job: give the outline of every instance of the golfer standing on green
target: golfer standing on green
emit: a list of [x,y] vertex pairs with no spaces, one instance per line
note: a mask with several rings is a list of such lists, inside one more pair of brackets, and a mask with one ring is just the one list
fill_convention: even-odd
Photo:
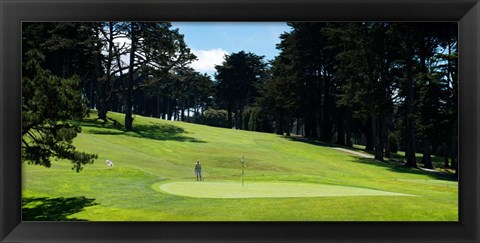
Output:
[[197,178],[197,181],[200,181],[198,180],[202,181],[201,168],[200,162],[198,159],[195,166],[195,174]]

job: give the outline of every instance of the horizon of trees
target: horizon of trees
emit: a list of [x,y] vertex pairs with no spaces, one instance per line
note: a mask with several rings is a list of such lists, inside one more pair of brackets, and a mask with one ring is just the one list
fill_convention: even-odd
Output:
[[[254,53],[242,51],[226,55],[223,63],[215,67],[216,72],[213,78],[189,68],[189,64],[196,59],[184,41],[183,36],[167,22],[79,22],[57,23],[23,23],[23,92],[25,97],[39,93],[49,94],[53,88],[36,89],[25,84],[40,80],[29,65],[36,59],[37,73],[47,73],[45,79],[58,78],[57,82],[64,84],[61,89],[73,92],[69,102],[76,102],[75,112],[51,119],[50,124],[66,124],[73,129],[65,138],[72,151],[71,141],[79,128],[66,121],[83,118],[87,107],[98,110],[98,119],[108,122],[108,111],[125,113],[125,130],[135,129],[133,114],[238,129],[273,133],[289,136],[293,134],[349,147],[355,143],[365,145],[365,150],[374,152],[376,160],[382,161],[398,150],[405,150],[406,166],[417,167],[415,153],[423,153],[421,164],[427,168],[433,168],[431,157],[436,154],[445,158],[444,166],[457,170],[458,128],[458,75],[457,24],[448,22],[425,23],[375,22],[330,23],[324,22],[290,22],[291,31],[282,34],[277,48],[280,52],[274,60],[268,61]],[[49,156],[74,159],[78,171],[83,164],[91,163],[95,157],[64,155],[52,152],[55,143],[45,137],[37,139],[39,144],[51,146],[37,158],[27,155],[38,153],[31,150],[32,138],[24,140],[24,159],[37,164],[49,165]],[[24,100],[22,134],[48,132],[36,125],[28,124],[31,108]],[[47,107],[54,106],[40,98],[35,102],[46,102]]]
[[270,98],[276,106],[269,110],[275,110],[275,122],[279,135],[291,129],[292,121],[302,124],[305,137],[312,137],[346,146],[352,146],[352,139],[367,146],[366,150],[375,151],[375,159],[382,161],[390,156],[391,150],[401,149],[406,151],[406,166],[417,167],[414,154],[420,151],[423,155],[421,163],[428,168],[433,168],[431,157],[433,153],[445,157],[445,166],[457,168],[457,150],[458,80],[457,27],[456,23],[408,23],[357,22],[353,23],[289,23],[293,31],[281,35],[281,43],[277,46],[282,53],[273,61],[273,74],[268,82],[270,86],[262,99]]

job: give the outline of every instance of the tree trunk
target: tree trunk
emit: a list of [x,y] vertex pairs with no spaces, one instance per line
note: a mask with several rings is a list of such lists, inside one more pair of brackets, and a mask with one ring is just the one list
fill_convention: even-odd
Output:
[[286,120],[285,132],[286,136],[290,137],[288,136],[292,135],[290,134],[291,126],[291,116],[289,115],[287,115]]
[[183,104],[180,109],[181,109],[180,115],[181,117],[180,116],[181,121],[185,121],[185,107]]
[[232,109],[230,104],[227,109],[228,123],[228,128],[232,128],[233,127],[232,120]]
[[311,122],[310,114],[306,114],[304,118],[305,122],[304,127],[305,134],[304,135],[305,137],[309,137],[313,136],[310,134],[312,133],[311,130],[312,123]]
[[97,83],[97,96],[98,102],[97,107],[98,115],[98,119],[102,119],[105,123],[107,120],[107,111],[106,90],[106,86],[105,82],[107,82],[106,79],[105,81],[101,81]]
[[330,92],[330,79],[326,73],[324,76],[325,83],[324,81],[324,93],[323,110],[321,130],[321,138],[323,141],[330,142],[332,141],[332,123],[333,121],[331,111],[334,106]]
[[345,135],[343,121],[343,113],[341,110],[337,116],[337,136],[336,143],[343,146],[346,145],[345,140]]
[[167,97],[166,112],[166,118],[167,120],[171,120],[171,113],[170,102],[170,98]]
[[448,150],[447,143],[444,142],[443,144],[444,156],[444,168],[450,168],[449,161],[448,153],[449,155]]
[[283,115],[281,111],[277,111],[276,113],[275,130],[276,134],[279,135],[283,135],[284,128],[283,119],[284,121]]
[[431,158],[431,142],[429,138],[425,137],[424,138],[424,148],[422,160],[423,166],[425,168],[433,169],[433,166]]
[[135,25],[132,21],[130,24],[131,32],[131,40],[130,61],[129,72],[127,82],[127,88],[125,98],[125,104],[126,108],[125,115],[125,129],[128,130],[132,130],[133,118],[132,119],[133,97],[133,91],[134,73],[133,75],[134,69],[135,55],[137,42],[136,35]]
[[352,129],[351,125],[352,121],[352,113],[350,109],[351,108],[348,108],[346,114],[347,114],[346,125],[346,130],[345,132],[346,136],[346,140],[345,144],[347,147],[351,147],[353,146],[352,137]]
[[157,112],[156,117],[161,118],[160,109],[160,99],[159,95],[156,96],[157,104]]
[[382,121],[383,137],[382,135],[383,140],[384,141],[382,141],[385,152],[385,157],[387,158],[391,158],[390,145],[389,137],[389,133],[387,123],[386,118],[384,115]]
[[197,120],[198,108],[197,99],[195,96],[194,101],[194,116],[195,120]]
[[234,114],[234,125],[235,129],[239,129],[239,120],[238,109],[236,108],[233,114]]
[[455,174],[458,180],[458,155],[457,151],[458,147],[457,141],[458,143],[457,136],[457,120],[455,120],[453,127],[452,137],[451,150],[451,166],[454,170],[455,168]]
[[306,136],[309,137],[315,138],[318,137],[317,129],[317,125],[316,118],[314,114],[309,114],[307,119],[306,117],[306,122],[308,119],[308,125],[309,123],[308,130],[308,134],[306,129]]
[[369,117],[366,123],[365,130],[366,141],[366,145],[365,150],[368,151],[372,151],[374,150],[372,130],[372,117]]
[[375,149],[375,159],[380,161],[384,161],[383,154],[383,150],[381,138],[382,137],[381,133],[381,129],[379,126],[379,119],[377,115],[373,112],[371,113],[372,121],[372,132],[374,141]]
[[238,114],[239,112],[239,117],[238,121],[239,123],[238,128],[242,130],[246,130],[245,125],[244,127],[243,112],[243,108],[240,108]]
[[406,54],[407,88],[407,92],[406,103],[407,101],[406,116],[407,121],[406,128],[406,142],[407,147],[406,151],[407,161],[405,165],[408,167],[417,167],[415,155],[415,131],[413,113],[414,93],[413,60],[413,42],[411,34],[409,29],[407,30],[406,45]]
[[296,134],[299,135],[301,134],[300,129],[300,119],[298,118],[296,118]]
[[[107,94],[107,86],[111,85],[111,67],[113,60],[113,24],[111,21],[109,24],[109,37],[108,42],[109,48],[108,53],[108,57],[106,65],[106,79],[100,82],[99,81],[98,99],[99,103],[97,108],[98,112],[98,118],[104,120],[106,123],[107,119],[107,115],[108,109],[109,104]],[[100,55],[100,50],[96,50],[98,51],[98,55]]]
[[312,110],[311,108],[312,116],[311,137],[321,137],[322,135],[323,116],[325,103],[323,99],[324,95],[324,88],[323,90],[324,80],[320,76],[321,70],[315,70],[313,75],[314,79],[314,83],[316,90],[312,89],[314,102],[310,104],[314,106]]
[[98,112],[98,119],[100,119],[104,121],[105,122],[107,122],[107,114],[108,110],[106,105],[105,98],[104,100],[103,98],[99,100],[99,105],[97,110]]
[[316,131],[315,132],[316,136],[314,136],[322,139],[323,121],[323,107],[321,110],[317,110],[314,115],[315,117],[315,122],[316,126],[312,128]]

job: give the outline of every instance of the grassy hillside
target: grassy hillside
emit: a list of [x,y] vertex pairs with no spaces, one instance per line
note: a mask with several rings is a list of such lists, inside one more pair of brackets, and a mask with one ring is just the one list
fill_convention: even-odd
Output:
[[[92,165],[88,165],[79,173],[72,171],[69,161],[53,161],[51,169],[24,164],[23,182],[24,204],[23,214],[24,220],[87,220],[114,221],[118,220],[165,221],[250,221],[254,220],[271,221],[381,221],[458,221],[458,184],[431,173],[379,162],[323,146],[278,135],[212,127],[173,121],[136,116],[134,122],[134,131],[126,132],[121,129],[123,114],[109,113],[109,117],[116,121],[103,124],[95,119],[95,114],[81,123],[83,131],[76,139],[75,144],[79,150],[98,154],[100,158]],[[201,161],[205,181],[197,182],[194,175],[194,164],[197,159]],[[241,157],[245,156],[245,188],[241,188]],[[203,196],[198,191],[218,193],[223,190],[231,197]],[[115,166],[109,169],[105,164],[106,159],[112,160]],[[243,191],[255,187],[255,197]],[[305,194],[289,193],[303,187]],[[270,192],[278,190],[280,195],[268,196]],[[228,189],[232,184],[238,183],[238,188]],[[181,193],[161,189],[185,190]],[[243,196],[235,198],[235,189]],[[220,184],[229,186],[215,189]],[[272,187],[272,183],[279,183],[278,187]]]

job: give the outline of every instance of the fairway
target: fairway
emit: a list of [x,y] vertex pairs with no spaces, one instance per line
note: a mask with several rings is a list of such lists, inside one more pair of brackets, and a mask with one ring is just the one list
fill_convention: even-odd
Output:
[[351,196],[412,196],[406,194],[352,187],[309,183],[287,182],[248,182],[243,187],[240,181],[218,181],[216,182],[172,182],[160,184],[154,184],[154,189],[177,195],[202,198],[280,198],[303,197],[328,197]]
[[[377,161],[331,147],[273,134],[212,127],[203,125],[136,116],[133,131],[125,131],[110,121],[105,124],[95,119],[97,113],[91,113],[90,117],[81,123],[82,131],[73,142],[79,150],[97,153],[99,157],[94,164],[88,164],[79,174],[72,170],[70,162],[66,160],[53,161],[51,168],[23,164],[23,220],[156,221],[458,221],[458,182],[442,178],[433,173]],[[194,167],[197,160],[201,161],[204,181],[196,181]],[[123,122],[124,114],[109,112],[109,117],[119,123]],[[245,183],[242,189],[242,155],[245,159],[244,176]],[[109,167],[104,163],[107,159],[113,161],[114,167]]]

